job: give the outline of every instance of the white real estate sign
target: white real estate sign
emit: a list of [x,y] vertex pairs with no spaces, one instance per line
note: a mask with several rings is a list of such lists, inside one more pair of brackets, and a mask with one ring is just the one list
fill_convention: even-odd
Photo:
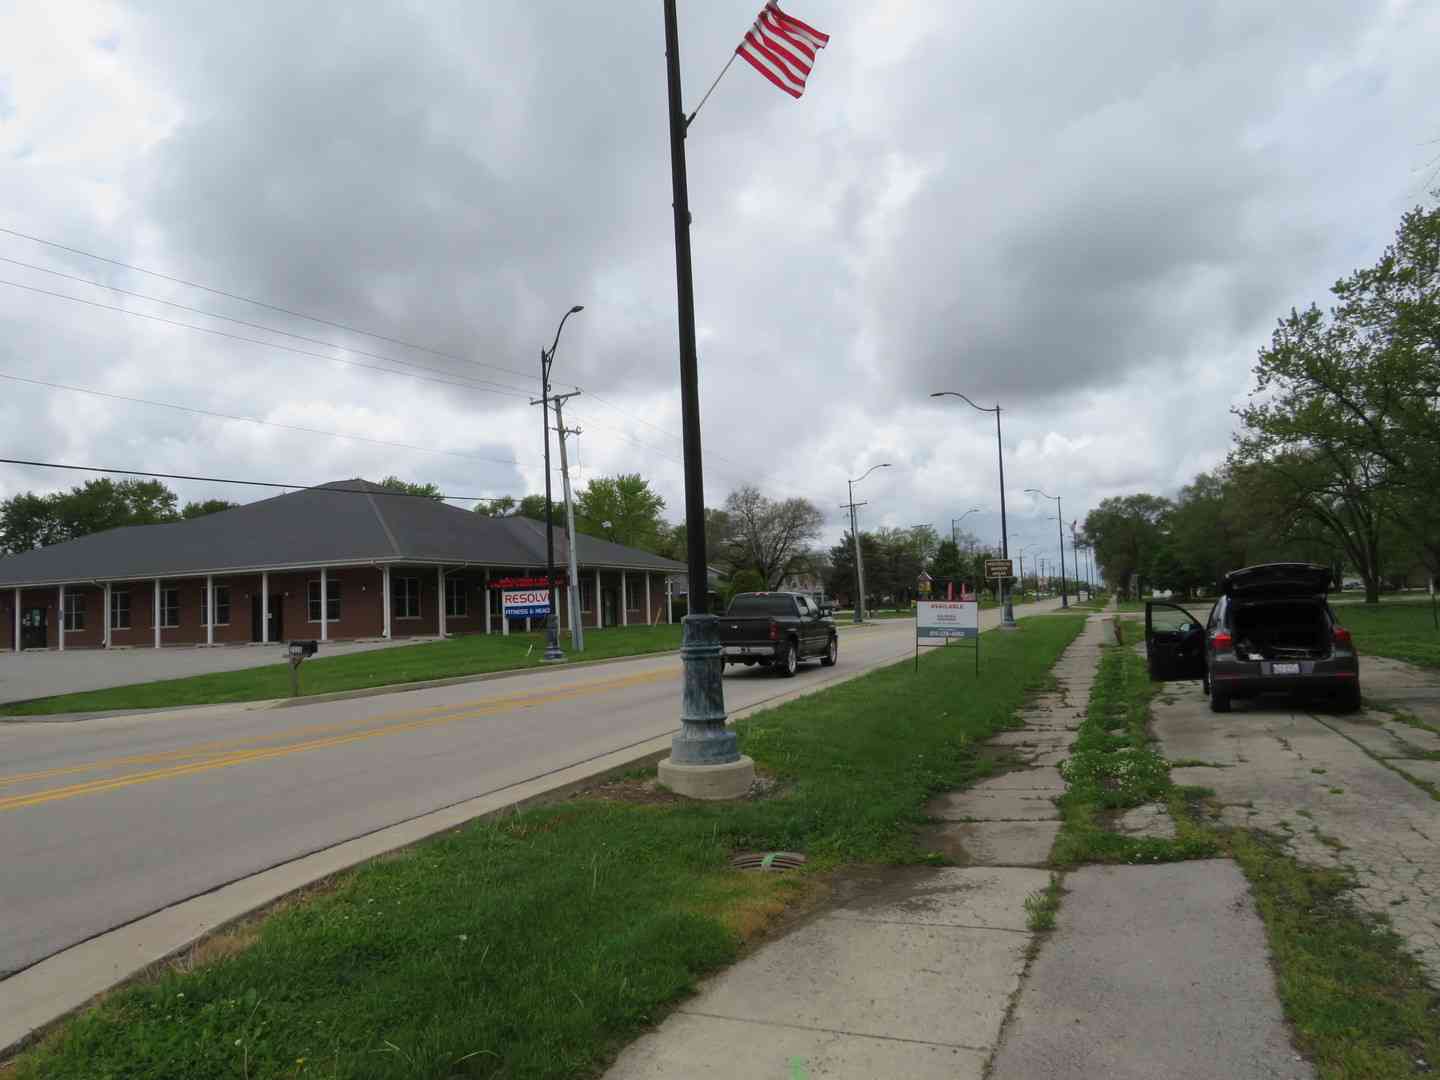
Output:
[[943,644],[953,638],[977,638],[979,634],[979,606],[977,601],[920,601],[916,607],[916,622],[917,644]]

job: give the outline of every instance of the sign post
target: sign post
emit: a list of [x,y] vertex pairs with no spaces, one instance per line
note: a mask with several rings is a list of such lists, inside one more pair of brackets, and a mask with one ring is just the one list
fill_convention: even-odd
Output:
[[298,697],[300,693],[299,670],[301,665],[305,659],[316,654],[318,650],[318,642],[314,640],[296,640],[290,642],[288,646],[288,656],[292,697]]
[[978,599],[954,601],[921,601],[916,604],[916,643],[915,666],[918,672],[919,647],[935,645],[946,646],[953,640],[973,640],[975,653],[975,670],[978,678],[980,639]]

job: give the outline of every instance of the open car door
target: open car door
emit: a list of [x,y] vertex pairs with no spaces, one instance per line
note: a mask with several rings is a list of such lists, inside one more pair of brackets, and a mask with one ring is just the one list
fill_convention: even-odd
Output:
[[1176,605],[1151,600],[1146,604],[1145,627],[1146,652],[1149,676],[1154,681],[1202,678],[1205,664],[1205,626],[1186,610]]

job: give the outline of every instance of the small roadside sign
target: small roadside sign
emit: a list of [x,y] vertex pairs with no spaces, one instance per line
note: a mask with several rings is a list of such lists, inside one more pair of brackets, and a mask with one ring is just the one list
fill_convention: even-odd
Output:
[[1014,569],[1013,560],[1007,559],[990,559],[985,561],[985,576],[990,579],[1014,578]]
[[525,618],[548,615],[550,611],[548,590],[543,588],[529,588],[525,589],[507,589],[502,592],[504,616],[508,618]]
[[980,635],[979,616],[979,603],[975,600],[955,601],[922,601],[916,603],[916,667],[918,671],[918,658],[921,645],[948,645],[951,640],[972,640],[976,651],[976,672],[978,676]]

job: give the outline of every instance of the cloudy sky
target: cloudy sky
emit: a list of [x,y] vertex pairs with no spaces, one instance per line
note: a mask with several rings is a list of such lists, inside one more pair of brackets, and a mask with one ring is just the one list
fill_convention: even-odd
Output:
[[[1170,492],[1223,457],[1255,353],[1277,317],[1378,255],[1405,209],[1427,199],[1440,149],[1440,0],[1382,2],[970,3],[959,0],[792,0],[786,9],[833,35],[798,103],[736,63],[695,123],[688,142],[708,504],[749,480],[774,496],[807,495],[829,514],[828,541],[841,533],[847,478],[889,461],[860,488],[866,525],[947,524],[964,511],[981,538],[999,537],[994,431],[989,417],[927,394],[949,388],[1004,407],[1011,546],[1052,544],[1055,528],[1027,486],[1062,495],[1067,520],[1113,493]],[[585,389],[566,416],[580,426],[579,477],[641,471],[682,516],[675,294],[660,0],[378,3],[0,3],[0,376],[0,449],[5,457],[303,483],[394,473],[476,497],[542,490],[536,355],[570,304],[587,305],[565,328],[554,379]],[[681,0],[680,26],[686,103],[693,107],[753,17],[759,0]],[[0,465],[0,496],[72,485],[84,476]],[[264,425],[19,381],[15,377],[268,422]],[[256,491],[184,482],[181,497],[255,498]]]

